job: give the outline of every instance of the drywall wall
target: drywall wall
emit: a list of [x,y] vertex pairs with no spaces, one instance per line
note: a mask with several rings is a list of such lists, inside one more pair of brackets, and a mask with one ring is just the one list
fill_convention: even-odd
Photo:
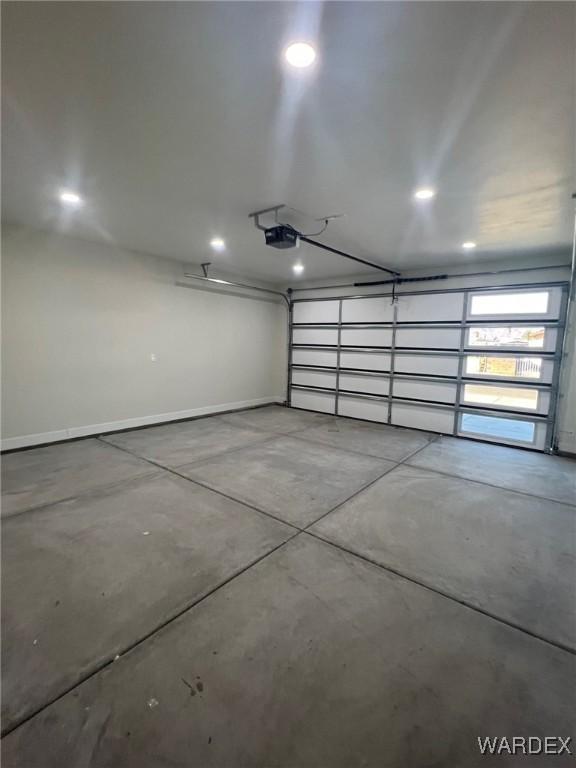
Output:
[[[509,261],[498,261],[479,264],[469,263],[457,268],[451,267],[435,267],[425,270],[415,270],[403,273],[406,278],[435,274],[447,274],[449,278],[435,283],[419,283],[399,287],[398,292],[406,290],[435,290],[499,285],[526,284],[541,282],[570,281],[570,254],[567,252],[547,266],[540,258],[535,256]],[[573,303],[567,325],[565,351],[559,392],[556,441],[558,451],[576,455],[576,310]],[[295,298],[313,298],[352,295],[366,295],[390,291],[390,286],[354,286],[356,282],[376,281],[387,277],[363,273],[343,280],[301,281],[297,286],[293,285]],[[321,288],[323,284],[331,287]]]
[[557,443],[559,451],[576,455],[576,307],[573,298],[571,305],[567,326],[564,356],[560,384],[560,396],[558,404],[557,433]]
[[213,289],[200,283],[186,287],[176,285],[188,265],[65,236],[10,227],[3,229],[2,279],[3,449],[114,429],[284,399],[286,356],[286,311],[285,304]]

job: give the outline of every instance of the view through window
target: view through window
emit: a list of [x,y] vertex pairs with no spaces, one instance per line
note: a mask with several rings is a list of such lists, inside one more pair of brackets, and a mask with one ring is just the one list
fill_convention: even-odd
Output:
[[486,416],[468,413],[463,413],[461,419],[461,433],[466,433],[498,439],[527,443],[533,443],[535,435],[535,424],[529,421],[525,421],[496,417]]
[[464,388],[464,402],[472,404],[485,405],[490,405],[505,408],[536,411],[538,407],[538,390],[509,387],[492,386],[471,384],[466,384]]
[[541,375],[542,365],[542,359],[533,357],[507,357],[483,355],[470,355],[466,357],[466,364],[465,371],[467,375],[492,376],[499,376],[509,378],[524,378],[539,379]]
[[526,348],[544,348],[545,327],[515,327],[509,326],[501,327],[473,327],[469,329],[468,341],[468,345],[472,347],[488,347],[499,348],[503,347]]

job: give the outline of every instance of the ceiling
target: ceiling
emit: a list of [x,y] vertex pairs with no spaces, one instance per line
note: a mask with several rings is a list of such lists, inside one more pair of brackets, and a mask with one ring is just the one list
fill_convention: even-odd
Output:
[[[251,211],[283,202],[308,214],[292,220],[308,232],[319,226],[310,219],[342,212],[319,240],[399,269],[541,255],[543,262],[567,258],[572,232],[575,150],[574,4],[558,2],[331,2],[323,3],[179,2],[6,2],[3,6],[3,220],[63,232],[194,263],[210,260],[221,269],[281,282],[292,281],[291,266],[298,257],[305,264],[304,280],[359,273],[358,265],[304,245],[299,252],[269,249],[247,216]],[[320,57],[313,70],[288,71],[280,57],[285,44],[294,39],[314,40]],[[55,194],[62,185],[79,191],[86,199],[85,208],[73,214],[62,211]],[[412,192],[423,184],[437,187],[437,197],[430,203],[415,203]],[[207,244],[214,235],[226,238],[227,251],[215,255]],[[464,239],[478,242],[473,254],[461,251]]]

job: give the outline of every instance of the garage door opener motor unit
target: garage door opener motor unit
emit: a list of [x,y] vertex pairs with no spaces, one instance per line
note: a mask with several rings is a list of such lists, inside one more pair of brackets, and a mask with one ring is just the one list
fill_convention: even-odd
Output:
[[265,229],[265,240],[267,245],[280,249],[285,249],[297,247],[299,246],[299,234],[293,229],[284,225],[278,225],[273,227]]

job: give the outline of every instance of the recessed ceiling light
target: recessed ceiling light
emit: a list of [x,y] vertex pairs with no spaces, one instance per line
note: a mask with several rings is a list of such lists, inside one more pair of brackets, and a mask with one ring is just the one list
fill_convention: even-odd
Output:
[[465,250],[470,250],[475,249],[477,245],[475,242],[471,241],[466,241],[462,243],[462,248]]
[[292,268],[294,273],[298,275],[302,274],[304,270],[304,265],[300,263],[295,263]]
[[287,62],[292,66],[296,68],[306,68],[312,65],[316,58],[316,52],[313,46],[305,42],[294,42],[287,47],[284,52],[284,56]]
[[59,192],[59,199],[61,203],[69,207],[73,208],[77,208],[81,207],[85,203],[82,197],[74,191],[66,189],[61,189]]
[[416,190],[414,194],[414,198],[418,200],[429,200],[435,197],[436,193],[436,190],[432,188],[423,188]]
[[211,238],[210,244],[211,248],[216,251],[223,251],[226,247],[226,243],[222,238],[218,237]]

